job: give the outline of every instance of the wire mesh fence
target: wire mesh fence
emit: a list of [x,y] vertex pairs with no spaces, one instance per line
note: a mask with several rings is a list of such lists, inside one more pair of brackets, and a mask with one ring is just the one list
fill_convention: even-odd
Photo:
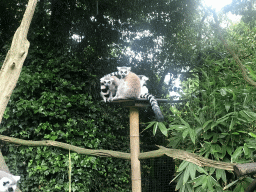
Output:
[[175,168],[174,160],[172,158],[165,156],[161,157],[152,159],[141,160],[142,178],[142,192],[175,192],[175,187],[176,183],[174,182],[170,183],[170,181],[174,178]]

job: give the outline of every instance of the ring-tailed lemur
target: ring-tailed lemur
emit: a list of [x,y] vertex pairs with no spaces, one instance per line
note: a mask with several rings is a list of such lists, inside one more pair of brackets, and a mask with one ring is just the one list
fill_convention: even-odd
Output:
[[118,71],[118,73],[115,72],[105,76],[107,76],[107,77],[112,75],[113,74],[118,75],[116,74],[120,75],[121,78],[120,79],[119,85],[117,88],[116,96],[110,100],[110,101],[122,99],[134,99],[139,98],[141,90],[140,81],[139,77],[134,73],[130,71],[131,69],[131,67],[117,67]]
[[138,75],[139,79],[140,77],[141,91],[141,95],[147,94],[148,92],[148,88],[146,86],[146,81],[147,81],[150,79],[144,75]]
[[117,88],[116,96],[109,101],[111,101],[121,99],[130,99],[145,98],[149,100],[153,110],[155,114],[158,121],[162,121],[165,119],[164,118],[159,107],[157,102],[153,95],[147,93],[143,94],[141,94],[141,89],[145,82],[141,85],[141,83],[140,79],[135,73],[131,72],[131,67],[127,67],[123,66],[125,67],[118,67],[117,66],[118,72],[114,72],[110,74],[104,76],[104,77],[108,77],[116,75],[120,75],[121,77],[119,84]]
[[106,102],[110,100],[116,95],[117,87],[119,85],[119,81],[120,81],[117,77],[113,76],[107,77],[105,76],[100,79],[101,85],[101,95],[104,101]]
[[13,191],[13,192],[15,191],[17,187],[17,183],[20,179],[20,176],[15,176],[11,174],[4,171],[1,171],[0,169],[0,192],[9,192]]
[[101,96],[106,103],[107,97],[105,96],[109,94],[109,90],[107,88],[104,84],[104,79],[102,78],[100,79],[101,89],[100,87],[101,91],[101,93],[100,91]]

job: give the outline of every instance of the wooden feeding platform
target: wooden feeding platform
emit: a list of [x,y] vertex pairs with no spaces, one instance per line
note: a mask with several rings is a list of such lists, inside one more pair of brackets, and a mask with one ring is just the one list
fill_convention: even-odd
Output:
[[[124,99],[120,100],[116,100],[111,103],[117,103],[124,107],[129,107],[130,109],[130,144],[131,164],[131,170],[132,188],[132,192],[141,192],[141,171],[139,157],[140,152],[139,137],[139,112],[138,108],[141,107],[146,107],[150,106],[150,103],[148,99],[140,98],[141,99],[128,100],[124,100]],[[166,99],[156,99],[158,103],[165,102],[170,102]]]
[[[117,103],[123,106],[124,107],[146,107],[150,106],[150,103],[148,99],[142,98],[138,98],[140,99],[132,99],[134,100],[130,99],[121,99],[112,101],[112,103]],[[171,103],[170,100],[166,99],[156,99],[158,103]]]

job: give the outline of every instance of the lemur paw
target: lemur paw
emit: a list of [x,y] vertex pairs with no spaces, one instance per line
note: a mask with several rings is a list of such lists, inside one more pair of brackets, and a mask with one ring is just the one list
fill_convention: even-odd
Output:
[[108,98],[107,100],[108,102],[112,102],[113,100],[113,98]]

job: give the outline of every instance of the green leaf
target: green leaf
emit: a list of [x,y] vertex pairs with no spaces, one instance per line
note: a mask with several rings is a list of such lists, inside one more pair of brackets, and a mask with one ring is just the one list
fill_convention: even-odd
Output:
[[240,179],[238,179],[234,181],[229,184],[222,189],[225,190],[237,183],[239,180]]
[[247,134],[251,135],[249,136],[256,138],[256,134],[255,134],[251,132]]
[[187,189],[185,190],[188,192],[193,192],[194,191],[192,185],[190,183],[186,183],[185,185]]
[[177,172],[181,172],[182,171],[188,166],[189,162],[187,161],[183,161],[180,165],[177,171]]
[[246,143],[245,142],[243,149],[245,155],[248,156],[249,154],[249,150],[247,146],[246,147]]
[[225,122],[229,117],[230,116],[234,114],[234,112],[230,112],[232,113],[229,113],[218,119],[217,120],[216,122],[212,123],[211,128],[212,131],[214,127],[221,123]]
[[214,191],[213,186],[218,182],[210,175],[208,175],[207,178],[207,187],[209,191]]
[[212,122],[214,120],[209,120],[203,124],[203,129],[205,129],[208,125],[208,124]]
[[189,132],[189,129],[187,129],[183,131],[182,136],[184,140]]
[[195,179],[196,173],[196,167],[198,166],[192,163],[189,163],[188,167],[187,167],[189,170],[190,176],[192,180]]
[[153,135],[155,136],[158,126],[158,122],[157,121],[154,125],[153,130]]
[[195,134],[198,135],[203,129],[201,126],[199,128],[198,126],[195,130]]
[[[181,174],[183,174],[183,172],[179,172],[177,176],[170,181],[171,184],[174,180],[175,181],[178,177],[180,177]],[[180,180],[181,180],[181,179],[180,178]]]
[[232,163],[236,161],[238,157],[242,154],[243,150],[243,147],[241,146],[237,148],[233,154],[232,156],[231,154],[231,161]]
[[232,155],[232,148],[229,146],[226,147],[226,148],[229,155]]
[[202,185],[207,182],[207,175],[201,175],[199,176],[192,181],[196,184],[194,184],[194,188],[198,187],[198,186]]
[[228,112],[231,106],[232,105],[228,102],[225,102],[225,108],[227,112]]
[[179,190],[180,188],[180,192],[183,186],[184,188],[183,181],[184,171],[183,173],[182,171],[178,180],[177,179],[176,189],[174,190]]
[[183,185],[186,184],[189,178],[190,172],[189,174],[190,170],[188,168],[190,167],[188,166],[187,166],[184,172],[183,181]]
[[256,113],[255,113],[251,111],[246,112],[251,116],[252,119],[256,120]]
[[203,178],[202,183],[202,189],[206,189],[206,188],[208,181],[208,176],[210,175],[206,176],[207,177]]
[[198,172],[203,173],[207,175],[209,174],[202,168],[203,167],[197,166],[196,168]]
[[146,130],[152,126],[157,122],[155,121],[150,122],[149,125],[143,130]]
[[193,143],[194,144],[195,144],[196,136],[195,130],[193,129],[189,129],[189,133],[191,140]]
[[235,123],[235,121],[233,117],[232,119],[229,127],[229,131],[231,131],[232,130]]
[[168,131],[165,125],[161,122],[158,123],[159,128],[163,135],[166,135],[164,136],[168,137]]
[[216,169],[216,177],[218,181],[221,177],[222,171],[224,170],[220,169]]
[[212,103],[214,108],[214,112],[216,107],[215,101],[216,101],[215,97],[214,96]]
[[190,125],[180,117],[181,122],[188,128],[190,128]]
[[226,183],[227,182],[226,178],[226,174],[224,170],[220,169],[216,169],[216,177],[218,181],[220,178]]
[[181,131],[185,129],[187,129],[187,127],[183,125],[168,125],[171,127],[167,129],[170,130],[174,130]]
[[200,120],[191,109],[189,106],[190,113],[191,112],[192,113],[196,121],[201,125],[202,123]]
[[243,110],[239,112],[240,115],[245,118],[248,122],[252,122],[252,121],[256,120],[256,118],[255,113],[244,110]]
[[51,136],[50,139],[51,140],[55,141],[58,137],[56,136]]
[[211,175],[215,172],[216,168],[210,167],[208,168],[208,172],[209,170],[208,175]]

